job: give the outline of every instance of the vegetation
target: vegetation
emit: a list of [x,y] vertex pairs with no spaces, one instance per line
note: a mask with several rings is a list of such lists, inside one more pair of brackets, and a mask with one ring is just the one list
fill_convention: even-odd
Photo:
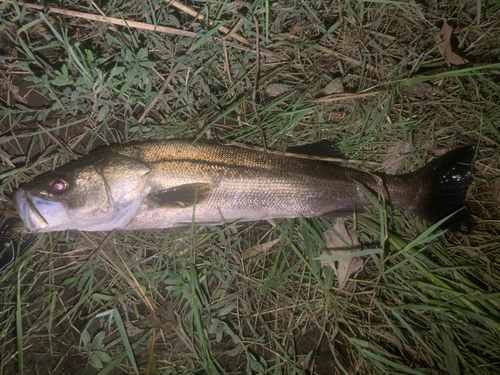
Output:
[[[458,237],[440,231],[408,213],[378,203],[365,214],[334,223],[325,219],[299,219],[136,232],[55,232],[37,236],[34,246],[0,277],[0,374],[191,374],[195,373],[296,374],[489,374],[500,373],[500,274],[499,270],[500,194],[499,170],[500,114],[500,3],[468,0],[416,2],[412,0],[279,1],[227,2],[134,0],[101,2],[75,0],[24,4],[18,1],[0,0],[0,160],[0,216],[15,216],[10,198],[14,189],[38,175],[85,155],[97,146],[127,141],[173,137],[214,139],[279,150],[324,139],[335,140],[350,160],[366,161],[349,167],[402,173],[414,170],[435,156],[462,144],[477,144],[476,175],[467,200],[477,228],[473,235]],[[338,251],[342,245],[355,253]]]

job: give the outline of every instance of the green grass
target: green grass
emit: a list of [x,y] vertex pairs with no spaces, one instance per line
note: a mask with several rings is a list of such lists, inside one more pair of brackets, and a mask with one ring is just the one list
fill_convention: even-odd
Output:
[[[365,214],[347,220],[359,238],[364,266],[341,291],[333,269],[321,267],[326,232],[333,224],[326,219],[236,223],[221,227],[196,227],[137,232],[92,233],[66,232],[41,234],[31,251],[0,277],[0,374],[116,374],[120,373],[169,374],[215,373],[302,374],[307,368],[318,374],[500,374],[500,286],[499,253],[500,211],[490,188],[499,177],[500,108],[500,7],[472,0],[420,3],[412,1],[275,2],[257,1],[247,3],[190,1],[183,3],[204,17],[201,21],[166,3],[136,0],[97,3],[106,16],[198,32],[198,39],[105,24],[62,14],[26,9],[21,3],[0,3],[0,161],[0,216],[14,216],[10,193],[24,182],[84,155],[97,146],[146,139],[211,137],[260,146],[262,141],[252,101],[256,68],[260,73],[256,104],[268,147],[274,150],[325,139],[336,140],[349,158],[381,163],[389,146],[408,141],[411,151],[402,163],[398,173],[411,172],[442,151],[463,144],[477,144],[476,174],[467,199],[477,229],[467,238],[444,234],[408,213],[377,204]],[[445,61],[434,40],[445,19],[454,29],[453,49],[472,64],[456,67]],[[346,93],[377,92],[373,96],[329,102],[315,101],[327,95],[322,91],[334,78],[341,78]],[[231,38],[224,47],[222,26],[231,29],[242,19],[237,33],[254,44],[246,45]],[[101,14],[90,2],[64,2],[64,9],[93,14]],[[171,82],[142,123],[138,120],[179,62]],[[260,67],[256,67],[254,15],[259,22]],[[352,164],[353,168],[383,171],[381,167]],[[207,14],[216,24],[206,25]]]

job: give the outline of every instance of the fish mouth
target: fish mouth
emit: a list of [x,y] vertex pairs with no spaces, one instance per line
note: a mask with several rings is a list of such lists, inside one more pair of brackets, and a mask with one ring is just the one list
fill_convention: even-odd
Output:
[[29,232],[43,232],[45,228],[49,227],[49,224],[37,207],[37,203],[43,205],[42,201],[47,202],[46,200],[32,196],[23,189],[18,189],[14,194],[13,200],[17,212],[21,218]]
[[[88,214],[83,213],[79,210],[69,209],[64,203],[48,200],[35,195],[31,194],[26,190],[21,188],[14,192],[13,199],[14,205],[28,232],[33,233],[40,233],[76,229],[90,231],[104,231],[113,229],[125,225],[130,219],[131,215],[135,214],[138,208],[134,206],[123,212],[117,214],[116,210],[112,210],[99,216],[92,212]],[[142,202],[137,199],[137,206]]]

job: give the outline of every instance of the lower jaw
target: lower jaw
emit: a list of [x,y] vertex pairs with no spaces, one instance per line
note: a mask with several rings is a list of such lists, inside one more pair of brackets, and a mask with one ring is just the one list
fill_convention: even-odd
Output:
[[41,231],[48,226],[47,222],[39,212],[36,207],[32,202],[28,194],[23,189],[19,189],[19,190],[15,192],[13,199],[16,209],[21,219],[24,223],[27,231],[33,233]]

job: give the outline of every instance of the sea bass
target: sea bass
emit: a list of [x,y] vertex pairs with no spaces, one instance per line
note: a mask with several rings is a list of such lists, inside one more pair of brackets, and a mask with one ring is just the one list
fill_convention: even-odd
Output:
[[388,175],[366,172],[323,161],[318,161],[220,145],[211,142],[176,139],[134,142],[103,147],[76,161],[39,176],[16,191],[14,195],[15,206],[28,231],[36,233],[71,229],[86,231],[133,230],[163,228],[191,225],[217,225],[237,221],[255,221],[265,219],[351,215],[358,206],[371,204],[366,192],[383,197],[386,202],[411,212],[432,224],[450,215],[455,214],[442,226],[455,233],[468,234],[473,230],[470,215],[464,208],[465,195],[473,175],[472,161],[475,154],[475,146],[464,146],[434,160],[416,172],[402,175]]

